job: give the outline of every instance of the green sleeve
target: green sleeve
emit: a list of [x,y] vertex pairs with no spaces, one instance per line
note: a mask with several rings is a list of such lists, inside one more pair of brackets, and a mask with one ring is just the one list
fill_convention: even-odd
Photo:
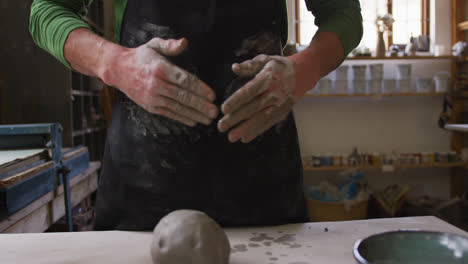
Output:
[[120,40],[121,30],[123,18],[125,11],[127,3],[127,0],[114,0],[114,4],[115,24],[115,41],[120,44]]
[[362,18],[360,4],[358,0],[306,0],[307,9],[312,12],[315,17],[315,23],[319,28],[318,32],[326,31],[336,33],[340,39],[344,48],[345,57],[356,47],[358,46],[361,40],[363,33]]
[[34,0],[31,7],[30,21],[29,28],[33,39],[36,44],[51,54],[68,67],[70,68],[69,63],[65,60],[63,49],[67,38],[70,32],[80,27],[91,28],[88,24],[82,20],[82,17],[87,15],[88,8],[92,1],[93,0]]

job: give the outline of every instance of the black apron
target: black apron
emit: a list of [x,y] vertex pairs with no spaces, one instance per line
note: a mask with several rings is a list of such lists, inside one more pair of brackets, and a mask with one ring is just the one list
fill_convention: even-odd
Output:
[[[97,199],[95,230],[151,230],[165,214],[178,209],[193,209],[206,212],[223,226],[268,225],[307,221],[303,189],[302,167],[295,123],[292,113],[285,120],[267,131],[249,144],[228,142],[226,133],[217,132],[216,119],[210,126],[200,125],[192,128],[161,116],[150,114],[130,100],[122,93],[118,92],[108,133]],[[155,37],[166,38],[188,38],[189,48],[180,56],[167,58],[174,64],[196,75],[214,89],[217,96],[216,105],[220,106],[225,99],[248,81],[235,76],[231,69],[232,63],[250,59],[259,54],[281,54],[281,38],[279,21],[281,0],[204,0],[200,1],[186,0],[128,0],[122,25],[121,44],[128,47],[138,47]]]

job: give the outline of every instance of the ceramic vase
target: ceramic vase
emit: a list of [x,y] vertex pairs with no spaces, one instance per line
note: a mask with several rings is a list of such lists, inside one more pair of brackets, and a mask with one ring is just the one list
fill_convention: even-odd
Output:
[[376,52],[376,57],[385,57],[386,49],[384,40],[383,36],[383,32],[378,31],[377,41]]

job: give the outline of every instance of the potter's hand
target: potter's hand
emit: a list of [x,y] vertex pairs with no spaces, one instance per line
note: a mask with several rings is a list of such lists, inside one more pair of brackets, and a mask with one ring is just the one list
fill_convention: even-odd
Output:
[[118,54],[113,60],[114,70],[110,71],[104,80],[107,84],[115,86],[125,93],[129,98],[149,112],[167,117],[189,126],[194,126],[198,123],[209,124],[218,114],[217,107],[212,103],[215,99],[215,93],[209,86],[200,80],[194,75],[170,63],[164,56],[176,56],[183,52],[187,46],[187,39],[176,40],[172,39],[166,40],[155,38],[147,43],[136,48],[130,48]]
[[233,72],[242,77],[255,76],[252,80],[242,87],[224,102],[221,109],[225,116],[218,122],[218,128],[222,133],[232,128],[228,136],[229,141],[235,142],[240,139],[244,143],[248,143],[267,130],[276,124],[284,120],[290,112],[294,104],[299,99],[292,95],[295,87],[295,72],[293,64],[291,60],[287,58],[279,56],[274,56],[260,55],[252,59],[232,66]]

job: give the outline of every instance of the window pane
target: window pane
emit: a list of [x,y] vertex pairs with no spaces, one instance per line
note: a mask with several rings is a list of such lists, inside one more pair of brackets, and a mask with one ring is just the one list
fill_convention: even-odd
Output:
[[315,18],[310,11],[308,11],[304,0],[300,0],[300,6],[299,4],[300,12],[300,33],[299,31],[300,43],[302,45],[308,45],[312,39],[318,29],[318,27],[314,25]]
[[301,45],[307,45],[310,43],[318,28],[317,25],[316,27],[313,21],[311,22],[302,22],[300,26],[300,39]]
[[403,22],[399,21],[396,21],[393,25],[393,39],[394,43],[404,44],[408,42],[409,41],[409,37],[407,37],[409,33],[408,32],[407,24]]
[[[361,0],[360,2],[361,4],[362,14],[364,21],[364,36],[361,45],[364,45],[372,49],[375,49],[376,43],[376,34],[375,19],[378,14],[382,15],[386,13],[386,0]],[[300,33],[299,31],[300,43],[302,45],[308,45],[318,29],[314,24],[315,19],[311,12],[308,11],[304,0],[299,0],[299,13]]]
[[[368,47],[371,51],[375,51],[377,40],[377,28],[375,24],[378,15],[382,16],[388,13],[387,10],[387,1],[392,1],[393,5],[393,9],[392,11],[395,22],[393,25],[393,42],[397,44],[407,44],[412,33],[414,37],[421,35],[421,22],[422,24],[421,11],[422,6],[421,0],[360,0],[363,22],[364,34],[360,46]],[[299,14],[300,32],[296,32],[299,34],[301,45],[308,45],[313,36],[316,32],[317,28],[314,24],[314,16],[308,11],[304,0],[299,0]]]
[[365,46],[374,51],[376,46],[377,40],[377,28],[375,24],[375,21],[378,15],[382,15],[386,14],[387,7],[386,4],[387,0],[360,0],[363,20],[363,26],[364,32],[363,37],[361,41],[360,46]]
[[376,48],[377,38],[377,33],[375,23],[371,23],[367,21],[364,21],[363,24],[364,32],[363,37],[361,41],[360,46],[365,46],[373,50]]
[[422,4],[421,0],[393,0],[393,14],[395,21],[393,28],[393,39],[394,43],[399,44],[407,44],[411,36],[417,37],[422,34],[421,29],[422,18],[421,16]]
[[307,7],[304,0],[300,0],[300,18],[298,18],[302,21],[311,21],[313,22],[315,18],[314,17],[311,12],[307,10]]
[[407,0],[393,0],[393,15],[395,20],[400,20],[398,21],[406,20],[408,16],[408,7]]

